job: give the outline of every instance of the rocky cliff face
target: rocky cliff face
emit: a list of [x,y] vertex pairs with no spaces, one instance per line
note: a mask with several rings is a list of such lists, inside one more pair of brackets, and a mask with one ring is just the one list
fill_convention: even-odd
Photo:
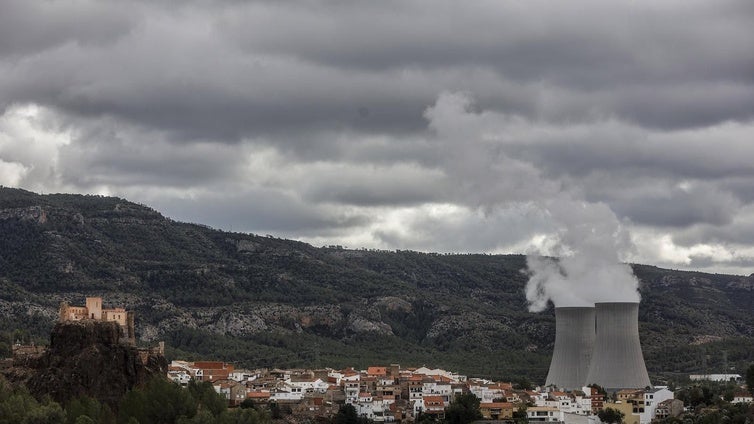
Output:
[[140,355],[138,348],[121,343],[123,337],[121,328],[117,323],[111,322],[82,321],[78,322],[57,323],[51,333],[50,346],[41,356],[33,358],[15,357],[14,367],[5,372],[9,380],[26,385],[33,394],[38,397],[48,395],[56,401],[64,403],[73,398],[86,395],[114,407],[128,390],[147,381],[155,376],[165,376],[167,369],[167,362],[162,355],[150,353]]

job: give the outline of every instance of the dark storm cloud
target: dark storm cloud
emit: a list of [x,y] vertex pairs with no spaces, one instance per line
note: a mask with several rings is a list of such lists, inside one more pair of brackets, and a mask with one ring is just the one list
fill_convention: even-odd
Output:
[[370,218],[361,214],[335,211],[320,207],[311,207],[293,195],[276,190],[264,189],[245,189],[234,185],[234,192],[229,193],[220,192],[200,193],[189,198],[153,198],[150,203],[170,216],[183,221],[196,222],[227,230],[259,233],[303,237],[324,232],[333,229],[342,230],[369,223]]
[[136,23],[138,16],[134,13],[135,9],[123,3],[111,3],[91,1],[63,2],[32,2],[21,0],[3,0],[0,7],[0,56],[33,54],[68,43],[74,43],[91,46],[106,45],[118,38],[126,35]]
[[349,205],[366,206],[376,206],[419,205],[425,203],[441,201],[447,196],[443,187],[450,183],[442,172],[423,169],[413,166],[393,166],[391,167],[371,167],[367,169],[359,168],[328,170],[324,172],[308,171],[309,177],[308,182],[302,184],[301,192],[307,200],[315,202],[329,202]]
[[97,192],[123,195],[162,208],[173,217],[223,227],[314,239],[424,250],[500,251],[557,245],[559,225],[579,227],[585,219],[602,220],[605,228],[633,225],[635,240],[660,262],[739,267],[748,261],[754,196],[754,54],[753,7],[751,1],[652,1],[554,3],[550,1],[460,3],[447,1],[167,2],[28,2],[8,0],[0,3],[0,181],[40,190]]
[[[214,138],[230,141],[258,134],[348,128],[378,133],[416,131],[423,127],[422,112],[442,90],[467,91],[479,95],[480,106],[535,116],[589,115],[581,97],[586,96],[607,115],[619,115],[647,126],[670,127],[704,125],[724,120],[751,118],[754,108],[750,97],[754,62],[749,52],[754,36],[748,29],[749,8],[732,1],[713,8],[701,3],[681,9],[643,4],[608,5],[600,2],[583,2],[577,7],[535,1],[522,8],[511,3],[481,2],[472,6],[446,2],[396,2],[390,6],[364,3],[340,4],[335,11],[329,3],[226,3],[219,7],[192,2],[173,11],[166,6],[136,3],[124,14],[118,4],[90,4],[80,16],[59,8],[39,13],[15,2],[2,13],[10,23],[33,20],[54,33],[38,43],[9,43],[20,51],[18,57],[3,64],[0,97],[5,105],[14,102],[37,102],[88,116],[111,115],[156,128],[175,131],[177,139]],[[522,98],[546,98],[549,87],[570,94],[553,111],[548,104],[533,105]],[[9,30],[24,40],[23,30]],[[520,88],[511,94],[507,88],[514,85]]]
[[704,190],[697,190],[689,191],[677,189],[659,195],[634,198],[620,198],[610,203],[613,210],[621,216],[627,217],[637,223],[656,226],[667,226],[684,227],[699,223],[707,223],[715,225],[722,225],[730,223],[740,204],[733,196],[727,193],[721,193],[713,187]]
[[111,134],[87,134],[97,138],[101,143],[73,143],[60,149],[59,164],[65,171],[61,176],[64,183],[90,188],[104,185],[125,187],[132,186],[161,186],[183,188],[238,177],[245,159],[237,150],[212,143],[186,143],[178,145],[166,142],[157,135],[147,133],[138,135],[139,143],[110,139]]
[[702,243],[734,243],[742,245],[750,245],[752,240],[754,240],[754,214],[752,214],[751,206],[745,208],[740,212],[744,212],[735,217],[734,220],[723,225],[717,225],[703,224],[690,227],[676,233],[674,237],[674,241],[679,244],[687,247]]

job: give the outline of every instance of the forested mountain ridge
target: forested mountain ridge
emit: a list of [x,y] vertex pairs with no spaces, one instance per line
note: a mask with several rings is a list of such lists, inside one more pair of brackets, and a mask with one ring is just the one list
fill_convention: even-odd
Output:
[[[442,366],[470,374],[504,378],[527,377],[540,383],[546,374],[554,338],[553,310],[538,314],[528,313],[524,296],[525,258],[520,255],[444,255],[406,251],[372,251],[313,246],[295,241],[215,230],[205,226],[174,221],[145,206],[112,197],[60,194],[40,195],[18,189],[0,188],[0,313],[4,317],[0,324],[0,354],[14,338],[44,340],[52,327],[61,299],[79,305],[87,295],[103,296],[106,305],[124,306],[137,312],[137,335],[144,343],[166,339],[172,355],[199,356],[236,361],[245,366],[360,366],[391,363]],[[649,371],[656,379],[694,371],[722,371],[724,350],[728,366],[740,370],[744,363],[754,361],[754,278],[667,270],[649,266],[633,265],[641,283],[640,332]]]

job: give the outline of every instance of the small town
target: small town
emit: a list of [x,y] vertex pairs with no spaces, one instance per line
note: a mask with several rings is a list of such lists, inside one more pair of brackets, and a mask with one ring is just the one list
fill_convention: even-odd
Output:
[[[483,419],[508,422],[520,417],[530,422],[568,423],[594,423],[598,412],[610,408],[623,412],[625,424],[646,424],[654,420],[680,416],[685,411],[683,401],[674,398],[674,392],[664,386],[656,386],[651,389],[621,390],[611,394],[602,393],[598,387],[585,387],[567,392],[559,391],[552,387],[520,388],[510,382],[499,382],[469,377],[441,369],[424,367],[404,368],[397,364],[386,366],[370,366],[366,370],[344,369],[238,369],[229,363],[213,361],[172,361],[167,376],[178,385],[186,386],[192,381],[211,383],[217,392],[224,396],[231,407],[245,405],[272,405],[277,414],[294,416],[298,420],[326,420],[335,415],[343,405],[352,405],[360,416],[375,422],[420,422],[424,420],[444,420],[446,407],[459,395],[472,393],[479,401],[479,408]],[[741,381],[740,374],[691,375],[692,380],[729,381]],[[733,403],[752,403],[752,395],[742,388],[734,394]]]
[[[557,337],[550,371],[546,384],[539,387],[527,382],[495,381],[431,367],[403,367],[399,364],[376,364],[365,369],[345,368],[286,369],[274,368],[247,369],[230,362],[211,360],[188,361],[175,359],[168,363],[165,358],[165,343],[160,341],[157,347],[136,347],[134,312],[121,307],[103,308],[102,297],[87,297],[83,306],[72,306],[66,302],[61,302],[58,318],[58,343],[77,342],[64,330],[89,331],[94,335],[108,334],[94,349],[99,350],[111,343],[134,353],[134,359],[143,366],[161,362],[154,377],[172,382],[179,387],[191,389],[201,385],[225,400],[227,409],[253,409],[267,412],[271,419],[292,423],[307,422],[331,422],[346,408],[361,422],[388,423],[410,423],[457,422],[448,416],[456,405],[467,402],[462,408],[474,409],[473,419],[507,423],[538,422],[573,424],[595,424],[617,422],[629,424],[649,424],[653,422],[680,422],[684,414],[702,412],[715,406],[710,403],[753,404],[752,392],[746,387],[754,366],[747,373],[746,379],[739,374],[692,374],[687,376],[690,383],[726,385],[728,391],[714,400],[707,389],[697,396],[684,392],[676,397],[677,388],[660,385],[632,388],[628,382],[616,390],[594,384],[584,385],[568,390],[558,386],[574,387],[580,362],[572,358],[570,351],[581,346],[573,342],[574,337]],[[17,342],[13,347],[13,358],[3,362],[5,366],[38,361],[57,348],[32,345],[27,347]],[[559,324],[572,326],[585,316],[590,324],[590,308],[571,308],[557,313]],[[639,369],[609,373],[629,382]],[[684,404],[684,397],[693,404]],[[637,305],[627,305],[634,311]]]

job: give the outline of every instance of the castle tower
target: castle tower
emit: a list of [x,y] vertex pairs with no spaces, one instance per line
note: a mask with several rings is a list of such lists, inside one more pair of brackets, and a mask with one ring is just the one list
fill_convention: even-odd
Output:
[[102,297],[86,297],[86,306],[88,314],[87,318],[91,319],[102,320]]
[[638,317],[639,303],[631,302],[607,302],[605,303],[596,303],[596,342],[587,378],[587,384],[597,384],[608,390],[651,387],[640,344],[638,326]]
[[69,318],[69,305],[67,302],[63,301],[60,305],[59,314],[59,322],[64,322],[68,320]]
[[556,323],[556,335],[553,355],[546,381],[546,385],[554,385],[563,390],[579,389],[586,385],[589,368],[595,341],[595,307],[555,307]]
[[127,313],[126,330],[126,335],[128,342],[128,344],[132,345],[136,345],[135,328],[135,313],[132,311],[128,311]]

